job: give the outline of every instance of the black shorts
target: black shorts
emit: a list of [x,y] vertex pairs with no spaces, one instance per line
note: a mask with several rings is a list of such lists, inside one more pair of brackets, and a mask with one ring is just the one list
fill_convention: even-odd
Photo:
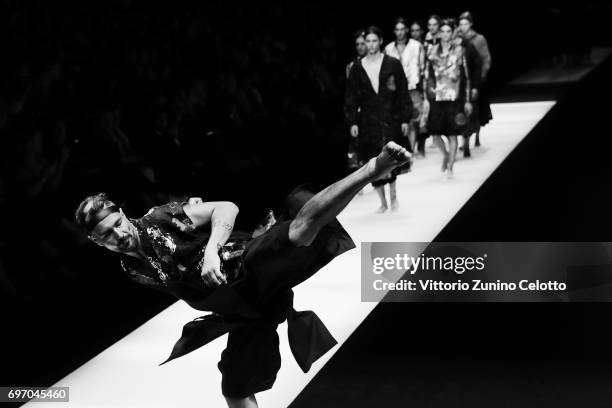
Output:
[[430,102],[430,109],[427,124],[427,132],[432,135],[441,135],[450,136],[461,135],[465,128],[467,122],[467,118],[464,112],[464,103],[459,100],[455,101],[446,101],[438,102],[434,101]]
[[281,365],[281,359],[279,349],[279,340],[277,332],[277,325],[272,323],[268,324],[262,323],[244,327],[229,332],[226,349],[222,353],[218,366],[222,374],[222,392],[225,397],[242,398],[272,388]]
[[298,247],[293,245],[289,239],[290,219],[276,224],[265,233],[249,242],[243,255],[246,277],[246,284],[236,288],[263,313],[265,317],[252,325],[229,332],[227,347],[224,351],[218,366],[222,374],[222,394],[229,397],[245,397],[271,388],[275,381],[277,373],[280,368],[277,327],[286,318],[285,313],[292,303],[292,288],[310,277],[337,256],[356,246],[348,234],[336,219],[323,227],[309,247]]
[[355,247],[354,242],[338,221],[334,220],[322,227],[310,246],[296,247],[289,239],[289,228],[291,220],[279,222],[262,235],[252,240],[247,244],[243,257],[246,274],[251,284],[249,288],[256,288],[254,300],[252,292],[248,297],[258,305],[265,304],[268,298],[275,296],[279,293],[289,290],[309,278],[324,266],[337,256]]

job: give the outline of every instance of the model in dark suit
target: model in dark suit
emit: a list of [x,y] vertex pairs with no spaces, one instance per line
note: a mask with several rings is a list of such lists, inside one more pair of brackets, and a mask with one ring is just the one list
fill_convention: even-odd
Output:
[[[358,149],[360,157],[370,157],[381,149],[384,144],[391,141],[407,146],[408,125],[412,115],[412,105],[408,90],[407,80],[401,63],[396,59],[382,54],[380,50],[382,42],[382,36],[379,29],[371,26],[366,32],[366,45],[368,49],[368,54],[354,63],[350,70],[347,83],[345,103],[345,115],[351,130],[351,136],[358,139]],[[382,213],[388,209],[384,188],[385,183],[390,185],[390,192],[391,210],[397,210],[398,204],[395,183],[396,176],[399,172],[397,169],[372,183],[381,199],[381,206],[377,212]]]

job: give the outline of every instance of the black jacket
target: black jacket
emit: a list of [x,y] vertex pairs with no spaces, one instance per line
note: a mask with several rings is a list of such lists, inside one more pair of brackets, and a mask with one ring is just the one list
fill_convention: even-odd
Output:
[[408,91],[407,80],[400,61],[384,54],[379,77],[379,90],[378,95],[373,88],[365,70],[362,65],[360,60],[355,61],[350,71],[347,83],[345,99],[345,116],[349,126],[359,125],[359,140],[371,146],[372,150],[367,156],[376,155],[383,144],[389,141],[398,141],[401,136],[401,124],[410,122],[412,115],[412,104]]

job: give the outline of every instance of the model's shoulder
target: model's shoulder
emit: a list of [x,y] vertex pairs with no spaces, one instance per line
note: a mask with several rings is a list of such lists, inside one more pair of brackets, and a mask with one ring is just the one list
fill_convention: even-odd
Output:
[[487,42],[485,37],[481,34],[476,32],[473,37],[472,40],[472,42],[476,45],[482,45],[486,43]]
[[421,42],[418,41],[414,39],[410,38],[408,42],[408,46],[413,48],[418,49],[423,46],[422,45]]
[[399,59],[393,57],[386,54],[384,54],[384,58],[383,62],[386,61],[390,64],[396,66],[402,67],[402,65]]

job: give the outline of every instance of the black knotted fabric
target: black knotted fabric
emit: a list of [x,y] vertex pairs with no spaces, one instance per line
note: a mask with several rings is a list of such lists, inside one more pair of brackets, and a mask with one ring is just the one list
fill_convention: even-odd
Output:
[[[309,371],[313,363],[338,343],[317,315],[312,311],[297,311],[292,307],[287,311],[288,338],[291,351],[297,363],[305,374]],[[170,355],[160,366],[172,360],[185,355],[203,346],[234,329],[249,324],[255,324],[253,320],[237,318],[233,319],[217,314],[211,314],[199,317],[184,325],[181,338],[176,342]]]

